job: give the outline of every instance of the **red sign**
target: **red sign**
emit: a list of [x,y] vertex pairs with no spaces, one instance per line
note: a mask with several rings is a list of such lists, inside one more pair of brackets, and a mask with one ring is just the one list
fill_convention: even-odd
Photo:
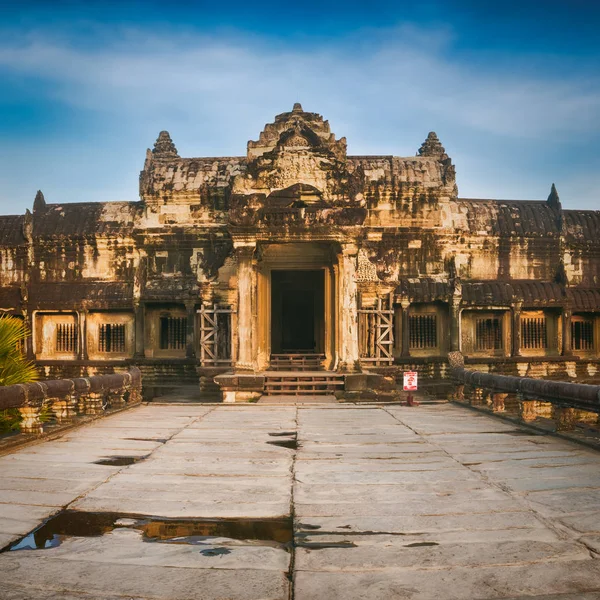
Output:
[[404,372],[404,378],[403,387],[404,391],[416,391],[418,388],[418,373],[411,371],[409,372]]

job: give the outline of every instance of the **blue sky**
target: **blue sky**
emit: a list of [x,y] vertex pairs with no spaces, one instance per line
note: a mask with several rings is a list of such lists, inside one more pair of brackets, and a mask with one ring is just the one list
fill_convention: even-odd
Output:
[[430,130],[436,131],[456,165],[461,197],[544,199],[555,181],[565,208],[600,209],[600,3],[592,0],[497,2],[459,0],[408,2],[182,2],[29,2],[0,2],[0,214],[20,213],[32,205],[36,190],[42,188],[48,202],[136,200],[138,176],[147,147],[151,147],[159,131],[168,128],[182,156],[244,155],[247,139],[256,139],[264,124],[299,100],[306,110],[322,113],[338,136],[347,136],[349,154],[413,155]]

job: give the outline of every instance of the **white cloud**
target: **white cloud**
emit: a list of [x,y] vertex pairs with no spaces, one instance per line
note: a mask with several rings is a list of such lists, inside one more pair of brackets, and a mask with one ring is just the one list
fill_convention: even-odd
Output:
[[378,36],[371,30],[355,34],[340,45],[294,48],[243,38],[218,39],[206,36],[146,34],[142,31],[126,31],[96,49],[82,49],[62,39],[52,39],[38,33],[28,42],[0,41],[0,66],[19,74],[36,76],[53,82],[56,95],[64,102],[88,109],[116,112],[134,111],[138,118],[155,117],[157,110],[169,106],[177,107],[182,118],[236,119],[237,108],[243,103],[246,113],[262,114],[265,103],[285,111],[290,98],[300,98],[319,111],[324,103],[344,120],[348,113],[375,111],[384,120],[400,111],[418,118],[426,113],[438,121],[445,121],[498,135],[534,138],[560,138],[578,134],[597,134],[600,129],[600,77],[594,76],[551,77],[533,72],[516,74],[492,64],[476,65],[451,57],[448,31],[423,31],[401,26]]
[[[70,107],[92,111],[116,129],[123,123],[145,132],[169,128],[182,154],[244,154],[246,139],[256,139],[262,125],[277,113],[290,109],[294,101],[301,101],[305,109],[318,111],[331,120],[334,133],[347,136],[351,153],[413,154],[430,129],[452,132],[454,139],[441,139],[462,154],[490,153],[479,161],[481,171],[471,174],[468,194],[491,197],[531,196],[538,185],[545,190],[554,177],[544,172],[544,181],[539,185],[540,165],[534,173],[506,158],[506,146],[540,148],[570,143],[576,138],[588,144],[600,136],[600,76],[580,66],[568,74],[553,68],[554,57],[536,57],[536,63],[519,60],[511,70],[509,56],[467,57],[454,52],[452,30],[427,30],[401,26],[386,31],[365,29],[336,42],[296,45],[229,32],[218,37],[170,30],[161,33],[124,28],[117,33],[98,28],[94,42],[83,45],[66,36],[37,30],[25,36],[0,35],[0,71],[50,84],[40,86],[41,92]],[[595,208],[594,190],[577,183],[577,192],[586,192],[583,203]],[[458,165],[458,180],[469,177]],[[484,149],[470,141],[486,139]],[[498,180],[497,173],[506,174],[506,184]],[[495,177],[485,189],[486,175]],[[494,143],[502,146],[494,155]]]

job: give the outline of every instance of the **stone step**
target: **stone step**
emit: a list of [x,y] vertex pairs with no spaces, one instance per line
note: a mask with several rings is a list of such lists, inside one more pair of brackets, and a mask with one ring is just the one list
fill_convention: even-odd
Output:
[[322,363],[325,358],[325,354],[311,353],[286,353],[284,354],[271,354],[270,365],[270,370],[285,371],[295,370],[302,371],[314,371],[323,369]]
[[265,378],[264,395],[330,395],[337,390],[342,390],[344,387],[344,376],[331,373],[320,372],[307,374],[288,373],[284,374],[267,374]]

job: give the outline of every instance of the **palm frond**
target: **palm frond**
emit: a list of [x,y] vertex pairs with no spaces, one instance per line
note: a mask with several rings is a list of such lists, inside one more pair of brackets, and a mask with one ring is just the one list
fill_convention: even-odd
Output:
[[21,350],[21,345],[28,335],[28,330],[22,320],[11,316],[4,315],[0,317],[0,385],[12,385],[20,383],[29,383],[38,379],[38,373],[34,364],[26,359]]

